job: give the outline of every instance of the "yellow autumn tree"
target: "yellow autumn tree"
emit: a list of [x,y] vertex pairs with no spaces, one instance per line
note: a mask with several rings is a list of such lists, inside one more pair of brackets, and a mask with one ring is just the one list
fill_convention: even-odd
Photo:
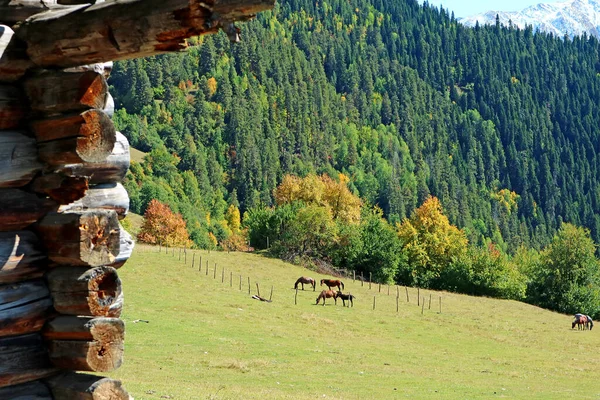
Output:
[[239,233],[241,225],[241,218],[239,209],[235,205],[231,204],[228,208],[225,214],[225,219],[229,228],[234,234]]
[[408,263],[410,270],[409,283],[418,285],[422,287],[429,287],[440,275],[441,271],[457,259],[465,254],[467,250],[468,241],[464,232],[451,224],[443,212],[440,201],[435,197],[429,197],[420,207],[416,209],[410,219],[405,219],[401,224],[397,224],[398,235],[404,244],[403,248],[408,258]]
[[348,223],[358,223],[360,220],[360,214],[362,202],[359,197],[353,194],[348,187],[349,178],[346,175],[339,173],[339,183],[332,179],[327,175],[322,175],[321,179],[324,185],[324,191],[323,198],[326,204],[328,204],[332,212],[333,220],[338,219]]
[[314,174],[310,174],[303,178],[290,175],[286,175],[279,186],[273,192],[275,200],[278,205],[290,203],[296,201],[301,201],[309,205],[315,205],[325,207],[330,214],[332,219],[343,221],[347,223],[358,223],[360,220],[360,214],[362,203],[359,197],[353,194],[348,187],[349,178],[343,174],[339,174],[339,181],[334,180],[326,174],[319,176]]

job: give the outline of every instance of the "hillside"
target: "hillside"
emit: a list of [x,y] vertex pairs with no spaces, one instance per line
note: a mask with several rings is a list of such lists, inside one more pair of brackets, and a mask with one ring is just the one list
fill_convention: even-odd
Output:
[[[413,1],[397,2],[358,0],[317,3],[301,0],[289,0],[241,27],[243,42],[233,45],[222,34],[191,41],[188,53],[117,63],[110,80],[117,105],[115,122],[134,147],[147,153],[146,162],[133,168],[127,184],[134,212],[142,214],[151,199],[156,198],[183,214],[196,244],[207,249],[211,232],[220,242],[226,236],[217,224],[231,203],[243,211],[273,205],[272,191],[285,174],[327,173],[334,178],[340,171],[351,178],[350,187],[368,204],[379,205],[391,222],[403,220],[430,195],[438,197],[452,223],[465,230],[471,243],[482,245],[489,239],[511,255],[521,246],[539,249],[548,243],[563,221],[589,228],[594,241],[600,242],[600,134],[600,111],[595,105],[600,95],[599,43],[595,38],[568,40],[527,30],[492,26],[469,30],[445,12]],[[515,204],[505,204],[502,193],[509,193]]]
[[[375,285],[370,289],[346,279],[346,290],[358,296],[354,308],[344,308],[328,300],[327,307],[313,305],[317,293],[299,291],[298,304],[294,305],[293,282],[301,275],[321,276],[295,266],[254,254],[197,251],[194,260],[196,268],[191,268],[192,252],[187,254],[187,265],[176,255],[157,254],[158,249],[138,245],[131,259],[118,273],[127,289],[123,318],[127,324],[125,365],[111,375],[121,379],[136,400],[171,399],[371,399],[417,398],[422,399],[487,399],[496,397],[541,399],[596,398],[600,393],[597,377],[600,361],[594,355],[600,343],[596,330],[584,332],[570,329],[571,316],[554,313],[513,301],[503,301],[439,292],[421,291],[427,302],[423,314],[416,304],[416,289],[409,288],[410,303],[406,303],[405,288],[400,288],[399,309],[397,313],[393,286],[389,297],[385,286],[380,293]],[[259,282],[262,297],[268,297],[273,285],[273,303],[264,303],[251,299],[247,292],[247,276],[251,278],[251,292],[256,293],[255,283]],[[203,260],[202,272],[196,270],[200,256]],[[437,312],[439,295],[442,299],[442,313]],[[231,271],[233,275],[232,287],[228,284]],[[239,275],[244,283],[239,291]],[[209,274],[204,270],[209,259]],[[376,310],[371,308],[376,295]],[[427,305],[432,294],[431,311]]]

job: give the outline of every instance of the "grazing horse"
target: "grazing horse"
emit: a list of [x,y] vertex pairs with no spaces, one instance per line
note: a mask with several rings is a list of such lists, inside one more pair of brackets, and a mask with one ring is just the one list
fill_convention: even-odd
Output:
[[325,306],[325,299],[328,298],[333,298],[335,302],[336,305],[337,303],[336,292],[335,292],[331,290],[323,290],[319,295],[316,300],[316,305],[318,305],[321,298],[322,300],[323,298],[323,306]]
[[301,283],[302,285],[302,290],[304,290],[304,284],[311,284],[312,287],[314,292],[316,287],[316,282],[313,278],[309,277],[306,277],[302,276],[295,282],[294,289],[296,289],[298,288],[298,284]]
[[334,287],[337,287],[340,291],[344,289],[344,285],[342,281],[340,280],[327,279],[323,279],[320,281],[320,285],[326,284],[330,290]]
[[572,323],[572,328],[573,330],[576,324],[579,330],[584,329],[584,330],[587,328],[591,330],[593,327],[593,322],[589,316],[582,314],[578,313],[573,317],[575,318],[573,322]]
[[349,303],[348,307],[352,306],[353,308],[353,301],[356,297],[353,295],[349,293],[348,294],[344,294],[340,291],[338,291],[336,295],[336,299],[339,298],[341,298],[343,302],[344,307],[345,305],[345,301],[348,301]]

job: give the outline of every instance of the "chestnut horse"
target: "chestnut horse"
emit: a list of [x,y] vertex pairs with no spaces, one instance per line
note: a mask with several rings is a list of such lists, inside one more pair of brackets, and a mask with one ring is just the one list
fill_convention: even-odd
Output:
[[327,279],[323,279],[320,281],[320,285],[326,284],[331,291],[331,288],[336,287],[341,291],[343,288],[344,290],[344,283],[340,280]]
[[578,313],[573,317],[575,318],[573,322],[572,323],[572,328],[573,330],[576,324],[579,330],[583,329],[585,330],[586,328],[590,330],[593,328],[593,322],[591,318],[589,316]]
[[328,298],[333,298],[335,302],[336,305],[337,303],[336,292],[335,292],[331,290],[323,290],[319,295],[316,300],[316,305],[318,305],[321,298],[322,300],[323,298],[323,306],[325,306],[325,299]]
[[347,300],[349,303],[348,307],[352,306],[353,308],[353,301],[356,297],[353,295],[349,293],[348,294],[344,294],[340,291],[338,291],[336,295],[336,299],[339,298],[341,298],[343,302],[344,307]]
[[295,282],[294,289],[296,289],[298,288],[298,284],[301,283],[302,285],[302,290],[304,290],[304,284],[311,284],[312,287],[314,292],[316,288],[316,282],[313,278],[309,277],[306,277],[302,276]]

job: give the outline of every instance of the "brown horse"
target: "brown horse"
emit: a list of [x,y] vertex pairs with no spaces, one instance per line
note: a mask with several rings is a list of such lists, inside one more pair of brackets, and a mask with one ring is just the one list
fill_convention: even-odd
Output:
[[348,294],[344,294],[340,291],[338,291],[335,298],[341,298],[343,302],[344,307],[347,300],[349,303],[348,307],[352,306],[353,308],[353,301],[356,297],[353,295],[349,293]]
[[572,328],[573,330],[576,324],[578,328],[578,330],[585,330],[586,328],[590,330],[593,328],[593,323],[592,319],[588,316],[583,314],[578,313],[573,317],[575,318],[573,322],[572,323]]
[[296,289],[298,288],[298,284],[301,283],[302,285],[302,290],[304,290],[304,284],[311,284],[312,287],[314,292],[316,288],[316,282],[313,278],[309,277],[306,277],[302,276],[295,282],[294,289]]
[[337,300],[336,295],[338,293],[331,290],[323,290],[319,295],[316,300],[316,305],[318,305],[321,298],[322,300],[323,298],[323,306],[325,306],[325,299],[328,298],[333,298],[335,302],[335,304],[337,304]]
[[334,287],[337,287],[339,291],[343,290],[344,288],[344,283],[340,280],[327,279],[323,279],[320,281],[320,285],[326,284],[330,290]]

